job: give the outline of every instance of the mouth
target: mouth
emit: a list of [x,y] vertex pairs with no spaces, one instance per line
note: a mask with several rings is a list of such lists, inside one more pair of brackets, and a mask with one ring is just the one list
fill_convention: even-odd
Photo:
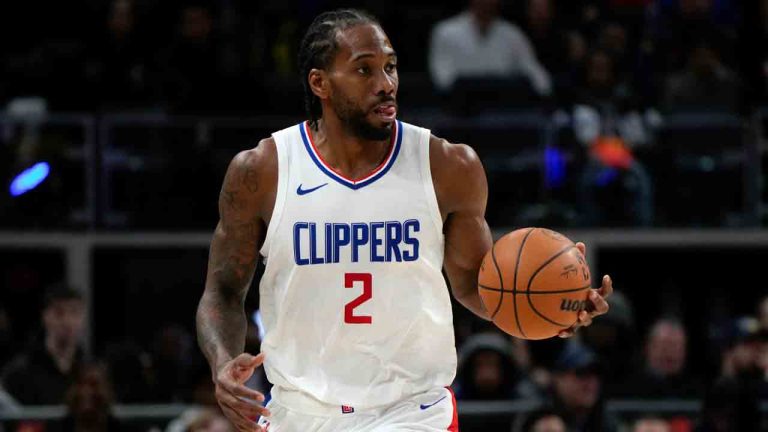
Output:
[[373,110],[374,114],[382,120],[390,122],[394,120],[396,116],[397,112],[397,108],[395,102],[388,102],[377,105]]

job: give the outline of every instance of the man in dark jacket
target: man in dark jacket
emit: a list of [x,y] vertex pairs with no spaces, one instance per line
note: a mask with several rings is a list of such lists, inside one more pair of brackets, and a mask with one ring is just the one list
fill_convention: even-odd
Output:
[[60,404],[64,402],[64,396],[68,387],[72,383],[78,367],[83,362],[83,352],[80,345],[84,327],[85,305],[81,294],[69,287],[62,285],[54,285],[46,291],[41,318],[44,332],[42,339],[35,342],[30,349],[18,356],[9,363],[2,375],[2,386],[22,405],[37,405]]

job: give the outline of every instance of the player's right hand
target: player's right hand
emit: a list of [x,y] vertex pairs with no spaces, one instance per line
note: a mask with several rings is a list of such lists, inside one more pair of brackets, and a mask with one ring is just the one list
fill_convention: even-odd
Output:
[[263,353],[256,356],[244,353],[220,366],[214,379],[216,399],[224,414],[239,431],[250,431],[265,432],[256,422],[260,416],[270,416],[269,410],[261,405],[265,399],[263,394],[244,386],[245,382],[251,377],[255,369],[263,363],[264,357]]

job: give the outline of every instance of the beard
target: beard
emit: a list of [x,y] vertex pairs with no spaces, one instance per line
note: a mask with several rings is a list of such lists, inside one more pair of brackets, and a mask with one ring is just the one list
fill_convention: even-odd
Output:
[[357,137],[365,140],[374,141],[380,141],[388,139],[391,135],[392,127],[392,123],[379,127],[370,123],[367,119],[367,113],[354,104],[352,100],[349,99],[344,95],[339,92],[336,98],[331,101],[333,107],[338,117],[347,130]]

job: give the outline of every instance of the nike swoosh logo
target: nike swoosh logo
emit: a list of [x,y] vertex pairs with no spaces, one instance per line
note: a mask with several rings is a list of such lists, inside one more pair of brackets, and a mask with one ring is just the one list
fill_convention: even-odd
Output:
[[448,396],[443,396],[443,397],[434,402],[430,404],[424,405],[426,404],[420,404],[420,409],[423,410],[424,410],[438,403],[447,397]]
[[324,183],[324,184],[308,189],[302,189],[302,185],[300,184],[295,192],[299,195],[304,195],[310,193],[327,185],[329,183]]

